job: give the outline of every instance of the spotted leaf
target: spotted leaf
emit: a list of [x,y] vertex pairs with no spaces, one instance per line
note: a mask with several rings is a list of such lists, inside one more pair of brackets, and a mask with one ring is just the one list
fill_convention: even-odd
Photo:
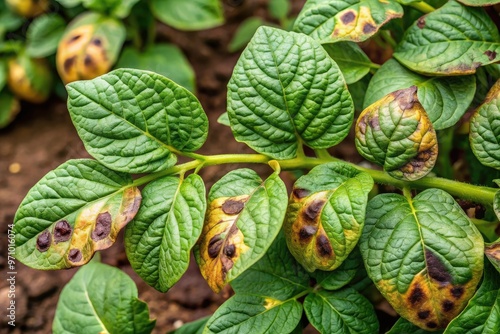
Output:
[[433,167],[436,161],[438,148],[436,133],[426,113],[418,99],[416,86],[412,86],[406,89],[399,90],[387,95],[365,109],[360,115],[356,124],[356,136],[355,143],[359,153],[368,160],[382,166],[393,177],[405,180],[416,180],[426,175]]
[[247,169],[240,169],[231,172],[226,175],[213,186],[209,195],[209,204],[202,234],[195,248],[195,255],[203,276],[213,290],[217,292],[247,269],[263,256],[280,230],[286,210],[286,187],[277,174],[273,174],[263,182],[254,171]]
[[500,60],[500,35],[496,26],[484,9],[465,6],[455,1],[449,1],[440,8],[418,19],[406,32],[401,42],[395,50],[394,57],[405,66],[419,73],[431,75],[462,75],[474,73],[479,66],[490,64]]
[[[425,330],[415,325],[404,318],[400,317],[396,322],[394,325],[386,334],[425,334],[430,332],[431,331]],[[432,331],[432,333],[439,334],[443,333],[443,331],[441,330],[434,330],[436,331]]]
[[126,36],[125,26],[119,20],[112,18],[93,12],[85,12],[73,20],[67,27],[60,41],[57,49],[56,60],[57,69],[60,77],[66,83],[86,79],[92,79],[109,71],[117,59]]
[[318,42],[304,35],[268,27],[260,27],[238,61],[228,86],[228,114],[232,131],[237,140],[245,143],[258,152],[279,159],[292,158],[296,156],[299,145],[304,144],[310,147],[320,149],[336,145],[347,136],[354,116],[354,106],[341,72],[336,64]]
[[480,287],[461,314],[449,324],[444,333],[449,334],[474,333],[481,334],[500,333],[500,274],[489,264],[485,262],[485,271],[484,278]]
[[236,294],[219,307],[212,317],[210,318],[204,331],[203,334],[222,333],[241,333],[264,334],[270,333],[279,334],[287,334],[292,332],[295,327],[299,324],[302,314],[302,305],[296,299],[280,300],[266,296],[254,295]]
[[2,89],[4,90],[0,90],[0,129],[7,126],[16,116],[19,112],[21,108],[20,102],[11,92],[6,89]]
[[500,170],[500,80],[498,80],[489,92],[484,103],[476,109],[470,121],[470,132],[469,137],[472,150],[474,154],[483,165]]
[[398,18],[403,16],[403,8],[395,1],[373,0],[308,0],[296,20],[294,26],[294,30],[304,33],[324,43],[340,41],[349,41],[360,42],[366,40],[377,32],[385,23],[394,18]]
[[407,69],[401,65],[396,60],[392,59],[384,63],[371,80],[367,90],[364,102],[365,108],[392,92],[413,86],[417,86],[417,95],[418,99],[427,113],[435,129],[440,130],[455,125],[468,109],[474,97],[476,89],[476,81],[474,76],[456,76],[428,77],[418,74]]
[[60,269],[83,265],[91,259],[95,251],[108,248],[114,243],[119,232],[135,215],[141,203],[141,196],[137,187],[133,186],[130,175],[115,172],[106,168],[94,160],[70,160],[49,173],[30,190],[17,211],[14,221],[14,230],[16,234],[16,258],[28,266],[39,269]]
[[486,256],[491,263],[498,272],[500,272],[500,239],[499,239],[494,242],[485,244],[485,248],[484,252]]
[[160,291],[165,292],[176,283],[188,268],[190,256],[190,251],[196,242],[201,232],[206,208],[205,189],[203,181],[199,175],[193,174],[182,180],[171,176],[159,179],[148,184],[142,191],[143,203],[133,222],[127,226],[125,237],[125,244],[128,257],[133,269],[149,284]]
[[332,270],[340,266],[358,242],[363,227],[367,196],[373,185],[373,181],[370,176],[342,163],[328,163],[313,168],[310,173],[298,179],[294,186],[291,196],[284,227],[289,249],[298,262],[302,264],[306,270],[312,272],[317,269],[324,270]]
[[198,99],[189,91],[163,76],[147,71],[132,69],[119,69],[92,80],[75,82],[67,85],[68,95],[68,107],[71,117],[80,137],[83,141],[88,152],[101,163],[114,170],[131,173],[139,173],[159,171],[174,165],[177,159],[173,152],[181,151],[188,152],[194,151],[201,147],[206,140],[208,129],[208,119]]
[[480,233],[455,201],[451,195],[439,189],[427,189],[413,198],[409,198],[396,194],[381,194],[372,199],[368,204],[365,228],[360,241],[360,247],[367,272],[379,290],[399,314],[421,328],[428,330],[443,328],[463,309],[473,294],[481,278],[483,269],[483,240]]

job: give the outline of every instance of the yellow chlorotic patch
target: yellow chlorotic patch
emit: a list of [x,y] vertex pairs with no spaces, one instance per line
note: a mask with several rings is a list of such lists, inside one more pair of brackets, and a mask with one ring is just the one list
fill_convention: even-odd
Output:
[[49,4],[49,0],[6,0],[7,5],[15,12],[20,15],[24,17],[29,18],[37,16],[48,10]]
[[266,310],[268,310],[280,305],[281,303],[282,305],[282,301],[277,300],[272,298],[265,298],[264,302],[264,306]]
[[213,291],[218,292],[227,284],[227,274],[232,268],[234,264],[249,247],[244,244],[244,236],[237,226],[237,220],[245,205],[249,198],[248,194],[234,197],[224,197],[216,199],[210,204],[203,229],[202,236],[198,242],[200,257],[199,262],[201,273],[206,280]]
[[20,59],[15,58],[8,61],[8,74],[7,83],[11,91],[19,98],[34,103],[42,103],[50,96],[50,88],[43,91],[36,89],[33,80],[46,80],[49,85],[52,79],[49,67],[47,61],[44,59],[35,59],[23,60],[31,62],[33,67],[37,67],[41,74],[41,77],[35,77],[31,74],[27,72],[25,67],[21,64]]

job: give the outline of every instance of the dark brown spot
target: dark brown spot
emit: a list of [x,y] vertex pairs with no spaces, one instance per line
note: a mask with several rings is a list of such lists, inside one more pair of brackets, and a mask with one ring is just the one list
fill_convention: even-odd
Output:
[[351,12],[353,11],[349,11],[347,12],[341,16],[341,20],[343,24],[348,24],[355,20],[355,13]]
[[427,272],[430,277],[435,280],[442,283],[449,283],[451,280],[451,276],[447,269],[437,257],[430,251],[426,249],[425,251],[425,255],[427,267]]
[[102,44],[102,42],[100,38],[95,38],[90,42],[96,46],[100,47]]
[[295,198],[300,199],[301,199],[308,196],[310,192],[309,190],[297,188],[293,190],[293,194]]
[[462,296],[464,292],[464,288],[461,286],[455,286],[457,287],[453,287],[450,291],[453,297],[457,299],[461,297]]
[[483,53],[488,57],[488,58],[491,62],[492,61],[496,58],[497,54],[495,51],[488,50]]
[[84,64],[87,68],[88,67],[92,66],[94,62],[91,56],[87,54],[86,54],[84,58]]
[[312,226],[309,225],[302,227],[299,232],[299,237],[300,241],[304,242],[308,242],[311,238],[317,231],[317,227],[316,226]]
[[303,212],[303,216],[306,221],[312,221],[314,222],[318,216],[325,203],[325,201],[321,199],[315,199],[305,207],[305,209]]
[[244,202],[240,200],[240,201],[229,199],[222,204],[222,208],[223,212],[229,215],[234,215],[239,213],[243,210],[244,206]]
[[224,247],[224,253],[227,257],[232,258],[236,253],[236,248],[234,244],[229,244]]
[[70,44],[74,42],[80,38],[82,36],[80,35],[75,35],[71,37],[67,42],[67,44]]
[[69,223],[65,220],[60,220],[62,221],[57,222],[54,229],[54,239],[55,243],[64,242],[69,240],[71,236],[72,230],[72,229]]
[[82,260],[82,254],[80,250],[76,249],[72,249],[69,251],[68,258],[71,262],[78,262]]
[[408,301],[409,299],[410,304],[413,306],[423,301],[424,297],[425,299],[426,297],[423,290],[422,290],[418,284],[417,284],[411,292]]
[[233,265],[233,261],[228,257],[221,257],[222,268],[224,280],[225,278],[225,274],[231,269]]
[[378,131],[379,129],[380,131],[380,126],[379,119],[378,117],[374,117],[369,120],[369,124],[371,128]]
[[426,150],[419,152],[416,158],[417,161],[421,162],[425,162],[429,160],[432,156],[432,152],[429,148],[429,150]]
[[419,318],[420,319],[424,320],[428,318],[430,314],[430,311],[426,310],[427,311],[421,311],[417,313],[417,314]]
[[417,86],[412,86],[410,87],[405,89],[399,90],[393,93],[395,98],[398,102],[399,106],[403,111],[409,109],[413,108],[415,102],[417,102],[416,99]]
[[223,243],[223,239],[219,236],[221,235],[219,234],[212,237],[209,242],[208,249],[208,255],[212,258],[217,258],[217,256],[218,256]]
[[72,56],[74,57],[67,58],[64,62],[63,67],[65,72],[69,72],[71,68],[75,62],[76,60],[76,56]]
[[110,233],[111,232],[112,218],[109,212],[103,212],[98,215],[96,219],[96,223],[91,235],[92,240],[96,241],[101,240],[107,237]]
[[325,235],[321,234],[316,238],[316,247],[318,254],[322,257],[328,257],[332,255],[333,254],[333,250],[330,243],[328,238]]
[[424,16],[420,18],[419,18],[417,22],[417,27],[421,29],[423,29],[424,28],[426,23],[425,18],[425,16]]
[[448,312],[452,310],[454,307],[454,303],[452,301],[448,300],[444,300],[442,304],[442,309],[444,312]]
[[376,27],[370,23],[366,23],[363,27],[363,33],[365,34],[369,34],[374,32],[375,30],[376,32]]
[[431,329],[437,328],[437,324],[435,322],[431,321],[429,322],[425,325],[429,328],[433,328]]
[[36,247],[40,252],[44,252],[48,250],[50,248],[51,242],[51,235],[49,231],[48,230],[44,230],[37,238]]

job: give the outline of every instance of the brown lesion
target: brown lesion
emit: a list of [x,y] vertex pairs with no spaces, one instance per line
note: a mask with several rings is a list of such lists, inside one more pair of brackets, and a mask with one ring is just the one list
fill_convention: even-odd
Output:
[[377,29],[377,27],[370,23],[365,23],[362,30],[364,34],[370,34],[376,31]]
[[326,235],[322,234],[321,234],[316,237],[316,250],[319,256],[323,258],[329,258],[333,256],[333,249],[330,243],[330,241]]
[[322,199],[314,199],[314,200],[308,203],[303,206],[302,214],[302,218],[307,222],[312,223],[318,223],[320,213],[324,206],[326,202],[326,200]]
[[70,250],[68,254],[68,260],[74,263],[80,262],[83,258],[82,252],[78,249],[74,248]]
[[294,188],[292,192],[293,196],[298,200],[302,199],[306,197],[310,194],[310,191],[306,189],[296,188]]
[[447,284],[451,283],[451,279],[452,279],[451,275],[448,270],[434,253],[426,249],[425,252],[426,265],[427,269],[427,273],[429,277],[437,281],[441,284]]
[[425,26],[426,22],[426,18],[427,17],[423,16],[417,20],[417,27],[421,29],[423,29]]
[[70,240],[72,229],[69,223],[65,220],[60,220],[62,221],[57,222],[54,228],[54,243],[65,242],[69,240]]
[[221,207],[223,212],[229,215],[234,215],[238,214],[243,210],[245,205],[245,201],[243,200],[236,200],[229,198],[231,199],[228,199],[223,203]]
[[41,252],[46,252],[50,247],[52,240],[50,232],[48,230],[44,230],[43,232],[38,235],[36,243],[36,248]]
[[92,240],[97,241],[101,240],[109,236],[112,226],[112,218],[110,213],[106,211],[106,212],[99,213],[97,216],[95,225],[91,235]]
[[484,52],[484,53],[488,58],[490,61],[496,60],[495,59],[497,55],[498,54],[494,51],[488,50]]
[[347,25],[348,24],[354,21],[356,17],[356,13],[353,11],[348,11],[346,12],[340,16],[340,21],[341,19],[342,23]]

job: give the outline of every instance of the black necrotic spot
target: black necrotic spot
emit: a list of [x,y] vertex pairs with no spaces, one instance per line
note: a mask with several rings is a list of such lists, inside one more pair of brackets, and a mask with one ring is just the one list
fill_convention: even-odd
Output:
[[443,301],[442,305],[442,309],[444,312],[448,312],[452,310],[454,308],[454,304],[453,302],[449,300],[444,300],[446,301]]
[[82,254],[80,250],[76,249],[72,249],[69,251],[68,258],[69,260],[73,262],[77,262],[81,261],[82,257]]
[[411,305],[414,305],[423,301],[426,296],[425,295],[423,291],[418,284],[417,284],[411,292],[409,297],[409,301]]
[[230,258],[234,257],[234,256],[236,252],[236,248],[234,244],[229,244],[224,247],[224,254],[228,257]]
[[323,200],[316,199],[306,206],[304,211],[303,212],[303,216],[305,220],[310,221],[315,221],[324,205],[325,201]]
[[92,240],[96,241],[101,240],[105,238],[110,234],[112,222],[112,218],[109,212],[103,212],[98,215],[96,219],[96,223],[91,235]]
[[310,192],[311,191],[307,191],[309,190],[299,188],[295,188],[293,191],[294,198],[301,199],[308,196]]
[[45,252],[46,251],[50,248],[51,242],[51,235],[49,231],[48,230],[44,230],[37,238],[36,245],[37,249],[41,252]]
[[431,321],[432,322],[429,322],[425,325],[429,328],[433,328],[431,329],[437,328],[437,324],[435,322]]
[[76,56],[75,56],[68,58],[64,61],[63,66],[65,72],[69,72],[71,68],[75,62],[76,58]]
[[212,237],[209,242],[208,249],[208,253],[209,257],[214,258],[216,258],[217,257],[219,253],[223,243],[223,239],[219,236],[221,235],[219,234]]
[[326,236],[321,234],[316,239],[316,247],[318,254],[322,257],[327,257],[332,255],[333,254],[333,250],[327,237]]
[[451,280],[451,276],[447,270],[447,269],[437,257],[433,253],[428,250],[425,250],[425,253],[427,268],[428,275],[435,280],[442,283],[449,283]]
[[462,296],[464,292],[464,288],[461,286],[455,286],[457,287],[453,287],[450,291],[453,297],[457,298],[457,299],[461,297]]
[[72,230],[72,229],[69,223],[65,220],[60,220],[62,221],[57,222],[54,229],[54,239],[55,243],[64,242],[69,240],[71,236]]
[[299,232],[299,237],[300,241],[306,241],[310,240],[313,235],[317,232],[317,227],[308,225],[301,228]]
[[418,318],[424,320],[428,318],[430,314],[430,311],[426,310],[425,311],[421,311],[417,313]]

